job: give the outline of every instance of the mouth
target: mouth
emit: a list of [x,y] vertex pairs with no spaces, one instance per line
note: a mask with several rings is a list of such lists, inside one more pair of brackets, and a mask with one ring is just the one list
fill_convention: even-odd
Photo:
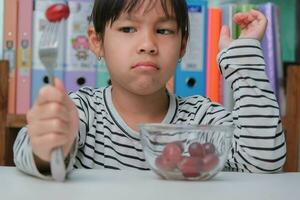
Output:
[[132,69],[154,69],[159,70],[159,67],[153,62],[140,62],[138,63],[133,66],[132,65]]

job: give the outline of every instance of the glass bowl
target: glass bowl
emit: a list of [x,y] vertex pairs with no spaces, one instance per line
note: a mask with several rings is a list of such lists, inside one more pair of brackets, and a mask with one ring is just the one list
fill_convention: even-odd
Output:
[[233,131],[234,130],[233,126],[217,125],[190,125],[149,123],[149,124],[140,124],[141,141],[146,160],[153,171],[164,179],[181,180],[207,180],[211,178],[224,168],[232,143]]

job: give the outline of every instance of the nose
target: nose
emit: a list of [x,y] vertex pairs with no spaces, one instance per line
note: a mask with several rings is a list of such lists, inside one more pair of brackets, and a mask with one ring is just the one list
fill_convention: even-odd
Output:
[[157,54],[158,51],[157,44],[155,36],[155,34],[151,33],[147,32],[149,33],[144,33],[140,41],[138,49],[138,53],[143,54],[150,54],[152,55]]

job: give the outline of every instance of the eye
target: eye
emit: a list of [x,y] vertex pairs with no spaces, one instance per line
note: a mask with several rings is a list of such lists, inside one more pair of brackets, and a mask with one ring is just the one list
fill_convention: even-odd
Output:
[[123,27],[119,29],[121,32],[128,33],[132,33],[136,31],[135,28],[131,27]]
[[175,32],[175,31],[168,29],[159,29],[158,28],[157,33],[165,35],[174,34]]

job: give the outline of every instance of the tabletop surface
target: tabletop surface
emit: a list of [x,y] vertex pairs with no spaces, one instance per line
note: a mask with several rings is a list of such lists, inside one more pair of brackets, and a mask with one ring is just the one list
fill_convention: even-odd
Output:
[[0,167],[0,199],[7,199],[11,200],[18,199],[31,199],[29,200],[40,199],[45,200],[49,199],[53,200],[64,199],[76,200],[97,199],[113,199],[148,200],[168,199],[173,200],[201,199],[232,200],[236,199],[243,200],[276,200],[291,199],[300,200],[300,173],[262,174],[255,174],[231,172],[221,172],[215,176],[212,180],[206,181],[171,181],[161,179],[151,172],[134,171],[100,170],[91,170],[79,169],[72,172],[66,182],[61,183],[47,180],[43,180],[23,174],[14,167]]

